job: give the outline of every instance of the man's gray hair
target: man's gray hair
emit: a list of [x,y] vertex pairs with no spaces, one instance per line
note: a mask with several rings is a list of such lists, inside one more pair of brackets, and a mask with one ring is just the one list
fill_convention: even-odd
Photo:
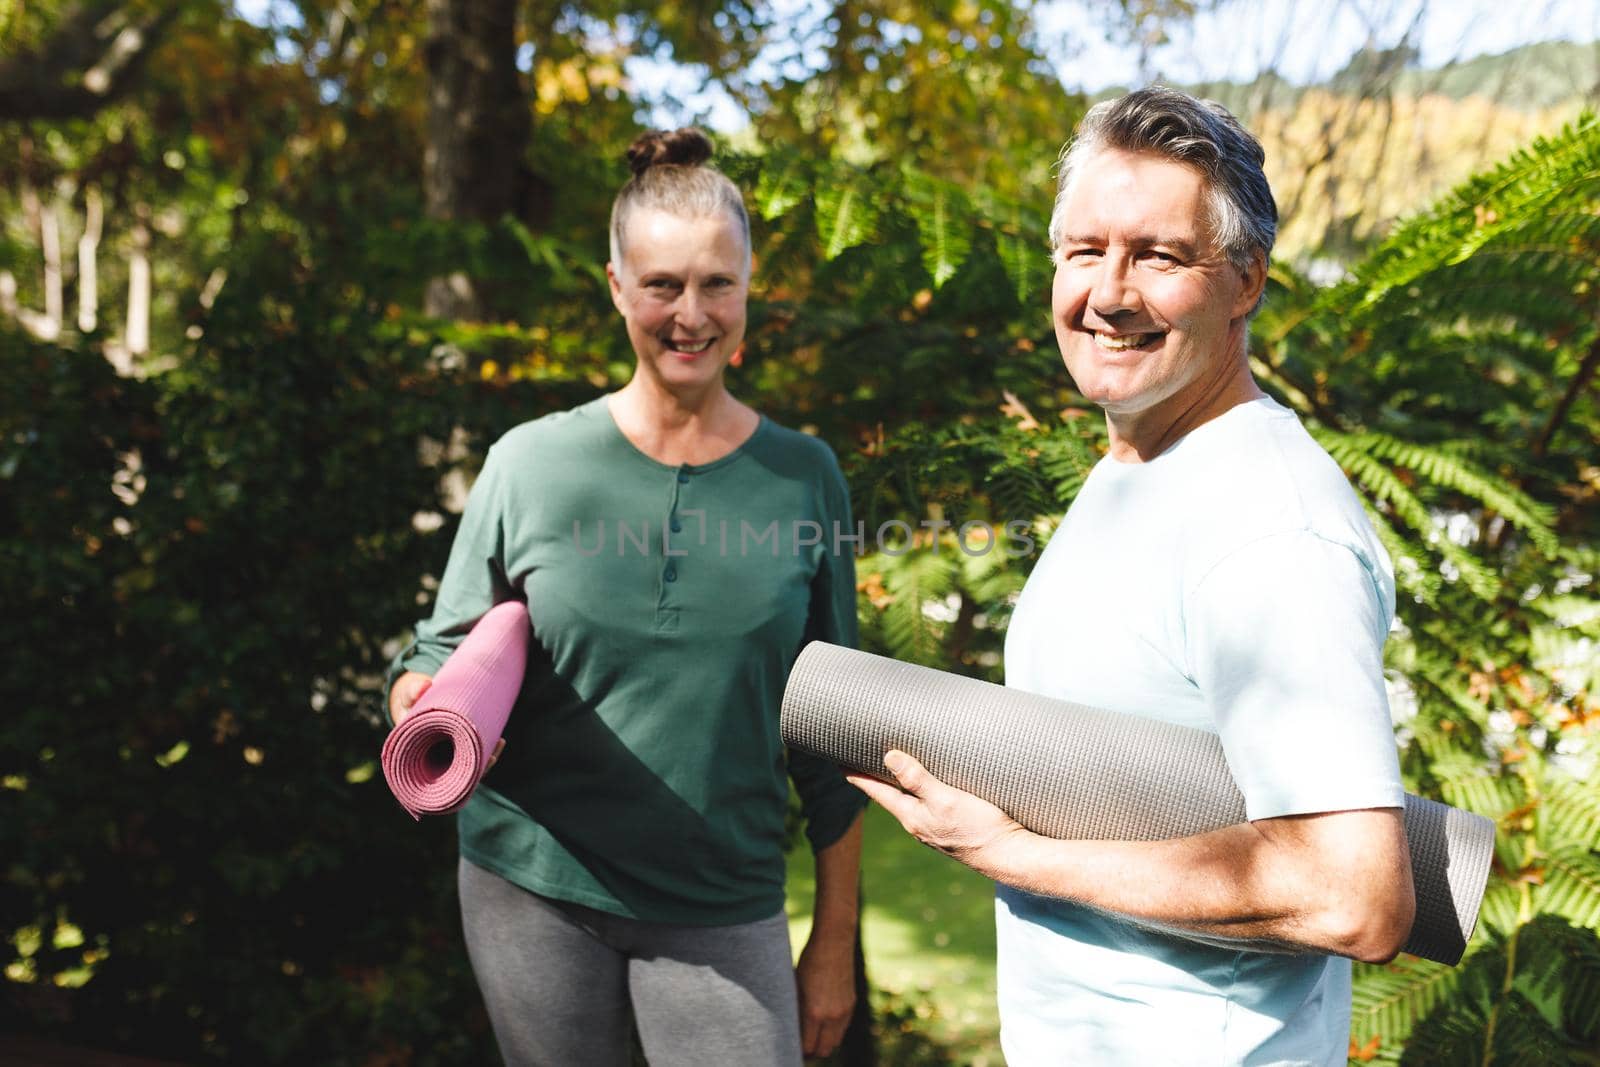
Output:
[[1075,138],[1062,153],[1059,165],[1059,186],[1049,229],[1051,251],[1059,251],[1065,229],[1064,206],[1075,171],[1088,158],[1106,149],[1148,153],[1192,166],[1204,175],[1210,200],[1212,236],[1231,263],[1242,271],[1258,256],[1268,258],[1275,241],[1278,217],[1276,206],[1262,167],[1266,155],[1259,142],[1220,104],[1156,85],[1093,106],[1081,121]]

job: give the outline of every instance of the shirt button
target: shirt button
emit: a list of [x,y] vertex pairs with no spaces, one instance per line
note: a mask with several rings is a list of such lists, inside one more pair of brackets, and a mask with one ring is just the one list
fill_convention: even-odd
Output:
[[682,532],[682,522],[677,518],[675,517],[671,519],[670,528],[672,532]]
[[690,477],[688,473],[684,471],[679,471],[677,475],[677,480],[679,484],[688,484]]
[[664,577],[667,582],[676,582],[677,574],[675,569],[669,566],[664,573]]

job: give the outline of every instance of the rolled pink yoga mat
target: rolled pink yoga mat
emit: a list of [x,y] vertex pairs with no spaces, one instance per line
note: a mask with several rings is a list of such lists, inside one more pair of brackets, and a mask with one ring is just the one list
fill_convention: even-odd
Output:
[[450,655],[404,721],[386,739],[380,756],[385,778],[400,804],[417,820],[423,815],[452,812],[465,804],[488,769],[490,757],[499,742],[524,677],[530,633],[526,604],[509,600],[493,607],[473,628],[459,647]]

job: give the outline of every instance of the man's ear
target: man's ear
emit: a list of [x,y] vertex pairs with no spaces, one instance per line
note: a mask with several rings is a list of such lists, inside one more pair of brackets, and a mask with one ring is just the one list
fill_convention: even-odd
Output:
[[1231,317],[1238,318],[1249,314],[1260,298],[1266,284],[1268,271],[1266,255],[1258,253],[1246,268],[1241,270],[1242,288],[1239,297],[1231,311]]

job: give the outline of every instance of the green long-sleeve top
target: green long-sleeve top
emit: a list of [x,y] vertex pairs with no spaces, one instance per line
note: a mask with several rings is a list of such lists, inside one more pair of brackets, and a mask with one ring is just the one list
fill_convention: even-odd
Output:
[[[604,398],[517,426],[493,445],[471,494],[429,617],[395,667],[432,674],[489,606],[512,597],[526,600],[533,633],[526,679],[507,726],[505,752],[458,817],[462,855],[532,892],[647,921],[715,925],[754,921],[777,913],[784,900],[785,750],[778,731],[779,704],[788,672],[806,641],[856,644],[853,542],[847,491],[833,454],[821,441],[762,420],[752,437],[734,452],[710,464],[667,466],[644,455],[620,432]],[[826,847],[847,829],[865,800],[833,766],[797,752],[787,757],[814,850]]]

